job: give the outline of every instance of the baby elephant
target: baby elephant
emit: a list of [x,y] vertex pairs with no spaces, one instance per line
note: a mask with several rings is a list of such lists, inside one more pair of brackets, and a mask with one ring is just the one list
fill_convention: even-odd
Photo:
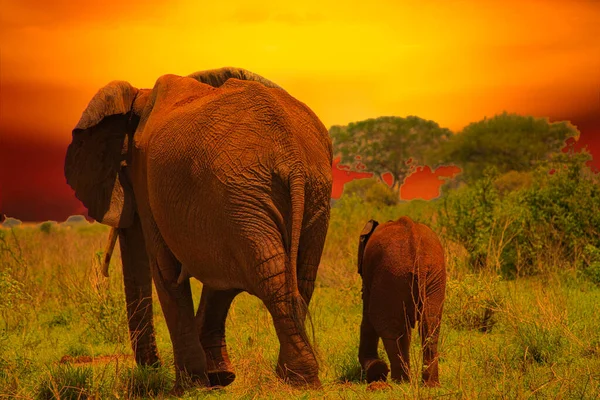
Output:
[[377,221],[371,220],[365,226],[360,236],[358,259],[358,271],[363,281],[363,315],[360,335],[359,362],[366,373],[367,381],[385,380],[389,370],[387,364],[378,357],[378,342],[381,337],[390,361],[392,379],[398,381],[408,381],[410,368],[409,349],[412,329],[418,320],[423,352],[423,369],[422,379],[426,386],[439,386],[437,347],[445,293],[446,277],[444,254],[443,249],[436,234],[428,226],[413,222],[409,217],[401,217],[396,221],[392,221],[379,225]]

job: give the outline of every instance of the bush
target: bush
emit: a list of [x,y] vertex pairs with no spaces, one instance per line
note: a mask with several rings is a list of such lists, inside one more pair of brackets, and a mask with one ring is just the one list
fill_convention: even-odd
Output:
[[484,178],[469,186],[464,186],[448,193],[444,198],[443,209],[440,215],[439,222],[448,237],[464,246],[469,254],[469,261],[472,269],[476,271],[485,268],[488,264],[487,256],[489,252],[490,241],[495,235],[496,217],[495,213],[499,203],[499,195],[493,184],[495,175],[495,171],[487,170]]
[[370,205],[381,206],[388,206],[397,204],[399,201],[399,194],[383,182],[376,178],[366,178],[364,179],[356,179],[346,184],[344,188],[344,196],[356,196],[360,198]]
[[47,221],[41,224],[40,225],[40,231],[47,234],[50,234],[54,228],[54,225],[56,225],[56,222],[51,221]]
[[[573,264],[581,257],[586,246],[600,247],[600,238],[597,234],[600,230],[600,190],[598,180],[584,164],[590,159],[588,154],[559,154],[553,156],[551,161],[542,165],[532,173],[530,184],[527,177],[521,186],[516,184],[516,174],[507,174],[500,177],[492,170],[486,171],[484,177],[471,185],[446,193],[439,221],[447,237],[465,247],[470,255],[470,265],[473,270],[483,269],[501,273],[505,276],[532,275],[561,267],[566,264]],[[520,172],[521,177],[531,176]]]
[[531,187],[533,183],[533,175],[531,172],[517,171],[510,171],[502,175],[501,175],[494,180],[494,186],[498,193],[502,196],[509,193],[517,190],[524,189]]
[[399,201],[399,194],[396,192],[386,184],[380,181],[370,187],[367,191],[365,197],[366,202],[372,204],[389,206],[397,204]]
[[582,257],[579,262],[579,270],[585,279],[596,285],[600,286],[600,249],[592,245],[587,244],[584,248]]

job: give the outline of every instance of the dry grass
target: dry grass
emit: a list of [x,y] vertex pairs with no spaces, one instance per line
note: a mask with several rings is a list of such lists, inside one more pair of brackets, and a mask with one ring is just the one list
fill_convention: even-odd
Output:
[[[259,300],[247,294],[239,295],[232,306],[227,324],[228,343],[238,379],[224,390],[211,391],[198,389],[186,393],[185,398],[283,399],[294,398],[310,399],[465,398],[597,398],[600,391],[600,289],[582,280],[569,270],[532,278],[503,281],[492,275],[474,275],[468,272],[465,250],[453,243],[445,242],[450,280],[441,338],[441,389],[427,389],[418,384],[420,361],[419,340],[412,340],[413,381],[409,384],[369,387],[361,379],[357,357],[358,335],[361,316],[360,279],[356,272],[356,253],[358,234],[368,219],[373,218],[383,221],[407,214],[418,220],[431,223],[432,214],[425,209],[404,205],[368,210],[357,204],[334,209],[316,290],[310,307],[320,362],[321,390],[295,390],[279,381],[274,374],[278,345],[270,317]],[[173,381],[172,351],[166,326],[158,303],[155,313],[159,349],[165,366],[157,370],[138,369],[130,358],[113,356],[131,354],[127,336],[122,278],[119,253],[115,251],[109,280],[98,275],[97,252],[103,249],[108,232],[106,227],[95,224],[69,228],[54,226],[46,233],[37,226],[0,230],[0,398],[102,398],[167,397]],[[489,329],[481,329],[486,323],[486,310],[491,310],[494,320]],[[194,300],[198,302],[202,285],[193,282]],[[92,362],[60,362],[67,355],[73,361],[96,360]]]

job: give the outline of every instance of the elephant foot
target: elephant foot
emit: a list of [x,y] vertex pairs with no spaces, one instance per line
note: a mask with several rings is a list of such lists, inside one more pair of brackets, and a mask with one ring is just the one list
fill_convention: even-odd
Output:
[[235,380],[236,376],[235,372],[228,370],[219,370],[215,371],[208,371],[208,377],[211,387],[224,387],[230,384]]
[[373,359],[365,362],[363,367],[365,372],[366,376],[367,383],[378,381],[386,382],[389,371],[388,365],[383,361],[379,359]]
[[224,387],[232,383],[235,379],[236,375],[232,367],[227,354],[226,347],[224,346],[208,347],[204,347],[207,363],[207,373],[210,384],[212,386]]
[[322,387],[321,383],[316,372],[307,372],[303,373],[300,369],[290,367],[286,364],[278,364],[277,371],[278,377],[288,384],[294,387],[303,388],[314,389],[318,389]]
[[184,395],[185,391],[185,389],[183,385],[179,383],[176,383],[173,388],[168,392],[169,396],[176,397],[181,397]]
[[158,356],[157,352],[145,352],[140,355],[141,354],[136,354],[136,363],[141,366],[146,366],[150,367],[157,368],[161,367],[162,364],[160,359]]

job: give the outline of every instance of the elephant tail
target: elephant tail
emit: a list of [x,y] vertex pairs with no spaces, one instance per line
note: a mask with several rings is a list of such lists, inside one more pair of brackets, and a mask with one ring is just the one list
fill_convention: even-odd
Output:
[[[291,211],[292,215],[291,222],[290,265],[290,275],[288,280],[292,295],[292,317],[299,333],[306,343],[310,342],[305,328],[304,315],[309,321],[312,328],[312,321],[308,310],[308,306],[305,302],[299,291],[298,276],[298,258],[300,239],[302,231],[305,202],[305,186],[306,178],[302,169],[297,169],[290,174],[290,180]],[[314,326],[312,332],[312,341],[314,344]]]
[[303,221],[305,197],[305,177],[301,170],[297,170],[291,173],[290,180],[291,212],[292,213],[291,224],[290,263],[290,271],[291,275],[290,280],[293,292],[298,292],[297,268],[299,247]]

